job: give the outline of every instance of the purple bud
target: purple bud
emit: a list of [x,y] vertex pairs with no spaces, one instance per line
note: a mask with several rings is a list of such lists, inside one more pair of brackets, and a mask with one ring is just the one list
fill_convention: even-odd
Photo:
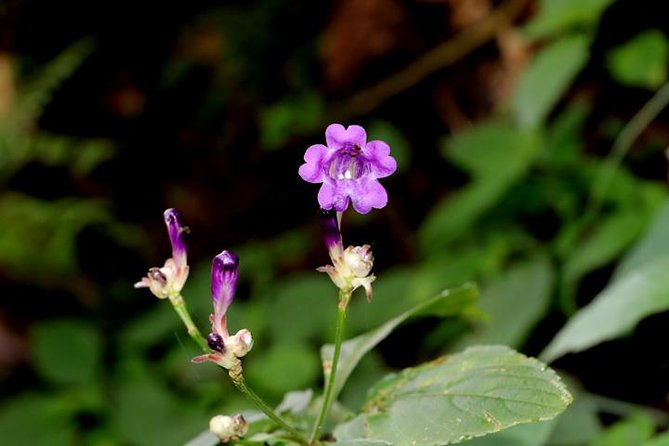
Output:
[[214,330],[219,334],[227,337],[228,333],[225,324],[225,314],[234,297],[238,275],[239,258],[234,253],[224,250],[214,258],[212,266],[212,296],[214,304]]
[[182,217],[180,211],[174,208],[169,208],[164,213],[164,220],[167,226],[172,248],[172,257],[178,269],[186,266],[187,262],[187,256],[185,243],[183,239],[182,233],[187,231],[187,229],[182,223]]
[[319,213],[321,226],[323,230],[324,242],[333,261],[343,253],[343,244],[338,222],[337,213],[333,210],[320,209]]

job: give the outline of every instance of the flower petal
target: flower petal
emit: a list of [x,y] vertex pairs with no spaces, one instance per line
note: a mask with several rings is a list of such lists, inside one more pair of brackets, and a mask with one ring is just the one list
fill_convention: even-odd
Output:
[[379,209],[385,207],[388,201],[388,196],[383,186],[375,179],[371,179],[365,182],[358,182],[355,184],[355,188],[351,196],[353,207],[358,213],[366,214],[373,208]]
[[308,148],[304,156],[305,164],[301,165],[298,171],[299,174],[302,179],[308,182],[315,183],[319,183],[323,181],[324,171],[323,160],[328,153],[329,149],[325,146],[321,144],[315,144]]
[[164,213],[164,220],[168,229],[169,236],[172,247],[172,257],[178,268],[183,268],[187,263],[186,247],[183,238],[183,232],[187,231],[187,228],[182,225],[182,217],[180,211],[174,208],[169,208]]
[[357,145],[361,147],[364,147],[366,143],[366,132],[363,127],[356,125],[351,125],[345,128],[340,124],[335,123],[328,126],[325,133],[327,146],[332,149],[338,149],[345,145]]
[[390,155],[390,147],[385,142],[378,140],[367,142],[364,152],[369,162],[373,176],[377,178],[383,178],[388,176],[395,172],[397,168],[396,160]]
[[234,297],[238,276],[238,271],[239,259],[234,253],[224,250],[214,258],[212,265],[212,295],[214,306],[214,315],[213,326],[215,331],[222,336],[227,337],[228,334],[225,325],[225,314]]
[[318,201],[321,208],[327,210],[333,209],[339,212],[343,212],[347,209],[349,202],[349,197],[345,183],[333,182],[327,181],[322,184],[318,194]]
[[337,219],[337,215],[335,211],[331,209],[330,210],[320,209],[320,220],[323,231],[325,244],[331,258],[332,259],[339,259],[344,253],[342,238]]

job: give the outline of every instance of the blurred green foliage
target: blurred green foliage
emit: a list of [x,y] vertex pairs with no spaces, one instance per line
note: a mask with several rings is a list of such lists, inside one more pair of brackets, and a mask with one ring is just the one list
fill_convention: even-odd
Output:
[[[399,206],[377,217],[350,218],[345,229],[358,237],[366,224],[408,218],[386,239],[379,236],[375,249],[385,242],[412,247],[400,265],[381,260],[372,303],[357,295],[349,311],[347,335],[355,343],[380,333],[370,345],[381,348],[352,362],[349,381],[340,394],[342,419],[365,403],[367,389],[390,371],[475,344],[504,344],[552,362],[580,380],[577,360],[607,342],[626,339],[644,322],[669,310],[669,287],[664,285],[669,247],[669,205],[664,179],[646,173],[632,162],[614,163],[610,179],[604,174],[612,159],[607,150],[630,117],[598,109],[591,86],[579,83],[584,70],[597,71],[625,94],[642,94],[638,108],[667,81],[667,37],[660,29],[645,29],[594,54],[602,14],[616,3],[609,0],[541,0],[533,17],[520,31],[534,46],[510,96],[491,113],[459,131],[436,130],[438,157],[429,170],[417,170],[426,150],[391,112],[362,118],[371,139],[388,140],[399,163],[399,179],[389,180],[391,201],[429,172],[438,177],[429,184],[448,184],[427,211],[406,217]],[[192,366],[189,361],[197,353],[169,305],[132,290],[128,281],[98,291],[109,304],[102,311],[126,311],[122,321],[63,314],[33,322],[27,331],[29,381],[24,387],[6,390],[0,411],[0,438],[9,445],[134,445],[183,444],[203,430],[211,416],[250,408],[214,366]],[[30,76],[19,73],[16,94],[8,113],[0,118],[0,264],[6,276],[47,290],[58,289],[88,297],[76,244],[85,228],[101,224],[116,243],[139,251],[139,231],[116,216],[108,197],[76,195],[47,199],[12,189],[11,177],[32,163],[65,169],[74,178],[85,179],[118,155],[113,141],[55,134],[40,128],[40,119],[53,94],[97,48],[86,40],[72,46]],[[313,221],[269,237],[243,241],[233,248],[242,260],[240,296],[228,312],[231,329],[250,328],[257,344],[244,362],[249,383],[277,405],[288,391],[318,387],[322,368],[315,351],[331,340],[335,322],[335,291],[325,275],[303,270],[326,260],[318,234]],[[286,94],[268,95],[263,86],[274,59],[269,57],[275,36],[255,30],[273,26],[273,17],[280,15],[279,2],[264,1],[256,8],[223,8],[209,20],[226,36],[223,62],[216,66],[213,87],[198,116],[206,121],[242,90],[256,93],[235,101],[257,101],[254,118],[260,156],[280,156],[292,147],[319,142],[329,108],[342,102],[323,90],[308,68],[316,56],[308,44],[286,63]],[[651,406],[612,404],[572,385],[577,400],[557,421],[520,426],[463,444],[595,446],[666,444],[667,415],[650,416]],[[476,309],[410,318],[404,316],[443,290],[476,280],[482,291]],[[206,332],[209,312],[209,263],[191,259],[192,271],[184,294],[196,322]],[[175,88],[205,61],[174,56],[164,65],[163,88]],[[631,156],[648,156],[656,165],[663,161],[667,135],[660,131],[659,143],[641,138]],[[138,311],[108,310],[131,300]],[[190,240],[208,239],[196,223]],[[454,186],[446,175],[456,172],[463,180]],[[307,402],[293,414],[297,418],[310,409]],[[399,118],[420,112],[407,108]],[[387,321],[400,331],[391,336]],[[615,375],[617,370],[602,369],[598,372]],[[296,170],[300,155],[292,157]]]

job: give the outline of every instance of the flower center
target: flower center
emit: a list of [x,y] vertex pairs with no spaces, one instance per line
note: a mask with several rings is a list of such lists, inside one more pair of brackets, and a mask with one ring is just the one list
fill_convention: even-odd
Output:
[[328,175],[335,180],[352,180],[357,179],[364,175],[369,171],[369,167],[362,153],[361,147],[357,145],[347,145],[335,153],[329,164]]

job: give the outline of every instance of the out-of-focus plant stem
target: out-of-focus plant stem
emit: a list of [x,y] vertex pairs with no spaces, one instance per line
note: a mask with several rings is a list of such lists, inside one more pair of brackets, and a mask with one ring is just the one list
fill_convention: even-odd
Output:
[[669,103],[669,82],[666,82],[644,105],[623,128],[616,138],[609,153],[603,163],[590,195],[584,218],[587,223],[592,220],[598,213],[614,174],[634,142],[639,136]]

